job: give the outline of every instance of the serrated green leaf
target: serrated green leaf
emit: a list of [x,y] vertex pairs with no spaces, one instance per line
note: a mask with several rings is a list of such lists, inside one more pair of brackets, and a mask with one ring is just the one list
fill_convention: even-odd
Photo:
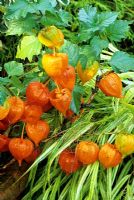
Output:
[[51,3],[51,0],[38,0],[38,2],[34,5],[37,12],[38,11],[42,11],[40,12],[45,13],[46,10],[51,11],[53,11],[53,6],[56,6],[55,2],[53,3]]
[[72,93],[72,101],[70,107],[73,112],[77,114],[79,113],[80,109],[81,101],[81,97],[84,91],[82,86],[80,86],[76,85],[74,88],[73,92]]
[[53,7],[57,6],[56,5],[55,1],[51,3],[51,1],[45,0],[39,0],[36,2],[31,2],[26,0],[20,1],[22,0],[17,0],[19,1],[16,1],[7,7],[7,11],[5,17],[5,18],[9,20],[14,19],[19,19],[21,17],[25,18],[26,17],[28,13],[38,13],[36,12],[41,11],[43,13],[45,13],[46,10],[53,11]]
[[107,48],[109,43],[107,40],[103,40],[99,38],[101,37],[96,36],[94,37],[93,38],[90,42],[90,44],[96,54],[96,56],[100,56],[99,55],[103,49]]
[[47,26],[55,24],[53,25],[57,26],[66,26],[64,27],[68,26],[68,22],[71,21],[71,15],[67,12],[63,10],[58,11],[60,12],[52,12],[54,13],[50,12],[46,12],[45,16],[42,17],[41,22],[43,25]]
[[79,15],[79,20],[81,21],[80,26],[80,30],[78,36],[78,42],[90,40],[89,39],[92,37],[93,33],[94,32],[98,30],[98,24],[96,27],[96,20],[95,20],[97,15],[97,11],[95,7],[89,6],[86,7],[81,9],[80,8]]
[[114,53],[110,61],[109,62],[109,63],[113,69],[114,71],[119,72],[126,72],[132,70],[130,71],[134,71],[134,57],[133,57],[130,55],[126,53],[121,51],[118,51]]
[[15,61],[12,61],[4,64],[4,68],[6,71],[9,77],[10,76],[19,76],[23,74],[24,72],[23,66],[22,63],[19,63]]
[[64,23],[64,24],[68,25],[68,22],[71,21],[72,17],[70,13],[64,10],[61,10],[58,12],[60,17]]
[[25,34],[30,32],[31,33],[33,28],[36,27],[35,19],[31,16],[30,15],[26,17],[28,18],[22,18],[8,21],[6,24],[8,28],[7,33],[6,31],[6,35],[18,35],[20,36],[21,34]]
[[129,30],[129,22],[125,20],[116,20],[115,22],[108,27],[107,27],[105,32],[108,38],[112,41],[116,41],[118,42],[122,40],[120,39],[126,38],[127,34]]
[[98,18],[98,23],[97,23],[99,27],[99,29],[104,29],[102,28],[107,27],[115,21],[118,15],[118,13],[114,12],[103,12],[99,14],[98,13],[97,20]]
[[79,20],[83,22],[85,22],[92,23],[96,14],[97,11],[95,7],[89,6],[86,7],[79,10],[79,15],[78,13],[79,17]]
[[93,33],[91,29],[85,28],[82,27],[79,32],[78,37],[78,44],[80,42],[89,40],[93,35]]
[[68,54],[69,60],[69,64],[75,67],[78,61],[79,57],[79,50],[78,45],[72,43],[68,41],[65,41],[64,45],[61,47],[60,51]]
[[41,44],[35,36],[31,35],[32,36],[26,36],[22,38],[20,46],[17,47],[17,51],[16,58],[20,58],[23,59],[28,58],[28,59],[31,63],[32,59],[32,57],[35,55],[39,55],[41,50],[41,46],[42,48]]
[[102,32],[107,27],[115,21],[118,15],[116,12],[103,12],[99,14],[96,12],[96,8],[89,6],[85,8],[82,8],[79,12],[79,20],[81,21],[80,25],[80,29],[78,37],[80,41],[86,41],[90,39],[93,35],[93,33],[97,31]]
[[27,13],[34,13],[35,11],[33,4],[34,3],[31,3],[25,0],[21,1],[22,0],[17,0],[19,1],[16,1],[7,7],[7,11],[5,17],[5,18],[9,20],[14,19],[19,19],[21,17],[26,17]]

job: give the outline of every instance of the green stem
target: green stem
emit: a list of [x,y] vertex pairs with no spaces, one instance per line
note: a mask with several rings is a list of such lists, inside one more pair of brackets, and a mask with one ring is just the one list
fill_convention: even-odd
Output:
[[56,53],[56,48],[54,46],[53,50],[53,54],[55,57]]

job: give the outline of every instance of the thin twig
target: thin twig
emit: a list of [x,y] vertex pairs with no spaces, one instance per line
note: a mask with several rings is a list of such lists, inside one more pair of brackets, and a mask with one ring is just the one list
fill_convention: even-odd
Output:
[[11,160],[1,168],[5,169],[16,161],[14,158]]
[[65,132],[67,130],[64,130],[55,135],[42,141],[42,142],[46,142],[50,141],[50,140],[55,138],[59,136]]
[[24,136],[25,124],[24,122],[21,135],[21,139],[23,139]]

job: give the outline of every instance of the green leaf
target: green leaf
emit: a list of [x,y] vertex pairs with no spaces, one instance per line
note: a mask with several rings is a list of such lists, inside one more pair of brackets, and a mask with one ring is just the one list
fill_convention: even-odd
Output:
[[73,112],[77,114],[79,113],[81,104],[81,96],[83,95],[84,91],[82,86],[80,86],[76,85],[74,88],[73,92],[72,93],[72,101],[70,107]]
[[90,42],[90,44],[96,54],[96,56],[100,56],[99,55],[103,49],[107,48],[109,43],[107,40],[103,40],[99,38],[101,37],[95,36]]
[[24,72],[23,66],[22,63],[19,63],[15,61],[12,61],[4,64],[4,68],[6,71],[9,77],[10,76],[19,76],[23,74]]
[[61,10],[57,12],[46,12],[46,15],[42,17],[41,22],[42,24],[47,26],[51,25],[55,24],[53,25],[60,26],[66,26],[64,27],[68,26],[68,22],[71,21],[71,15],[67,12],[63,10]]
[[93,48],[91,46],[87,45],[86,45],[82,47],[80,51],[80,54],[85,55],[87,58],[88,65],[92,65],[93,62],[98,59],[97,55]]
[[53,2],[51,4],[51,0],[38,0],[37,4],[36,2],[35,5],[35,9],[38,11],[42,11],[40,12],[45,13],[45,11],[49,10],[47,11],[53,11],[53,5],[55,8],[56,4],[57,3]]
[[69,64],[75,67],[78,61],[79,57],[79,50],[78,45],[72,43],[68,41],[65,41],[64,45],[61,47],[60,51],[68,54],[69,60]]
[[118,42],[122,40],[120,39],[126,38],[127,34],[129,30],[129,22],[125,20],[116,20],[115,22],[108,27],[106,29],[105,33],[110,40]]
[[91,178],[90,188],[89,189],[88,200],[92,200],[95,192],[95,190],[97,183],[97,177],[99,169],[99,162],[98,161],[96,162],[92,165],[93,171]]
[[35,11],[33,4],[34,3],[31,3],[25,0],[21,1],[22,0],[18,0],[16,1],[7,7],[7,11],[5,16],[7,20],[8,18],[8,20],[15,19],[19,19],[21,17],[26,17],[27,13],[34,13]]
[[82,68],[83,69],[85,69],[87,64],[88,59],[86,55],[82,54],[80,54],[79,59],[80,64],[81,62]]
[[50,2],[52,6],[52,7],[56,7],[57,3],[57,1],[55,0],[51,0]]
[[10,83],[10,79],[7,77],[4,78],[0,77],[0,84],[3,85],[7,85],[5,84]]
[[7,97],[7,94],[2,90],[4,89],[0,88],[0,105],[3,105]]
[[100,30],[104,28],[105,27],[107,27],[115,21],[118,15],[116,12],[103,12],[99,14],[98,15],[97,17],[98,21],[99,22],[95,23],[99,25],[99,28]]
[[86,28],[84,27],[82,27],[79,32],[78,37],[78,42],[86,41],[90,39],[93,35],[92,29],[89,28],[89,30],[86,26]]
[[41,46],[42,48],[40,41],[39,43],[38,38],[32,35],[30,36],[26,36],[22,38],[20,46],[17,47],[17,51],[16,58],[20,58],[22,59],[29,58],[27,59],[31,62],[32,61],[32,57],[35,55],[39,55],[41,50]]
[[20,90],[22,90],[24,87],[20,80],[18,80],[20,79],[15,76],[12,76],[11,78],[11,82],[13,86],[16,86],[14,87]]
[[72,17],[70,13],[64,10],[61,10],[58,12],[60,17],[61,18],[65,25],[69,25],[68,22],[70,22],[72,19]]
[[13,20],[7,21],[6,26],[7,24],[8,29],[6,33],[6,35],[20,35],[18,36],[22,35],[20,34],[31,33],[33,28],[36,27],[35,19],[31,16],[30,15],[26,17],[28,18],[13,19],[15,20]]
[[97,12],[96,8],[91,6],[87,6],[87,7],[80,9],[79,12],[78,17],[79,15],[79,20],[83,22],[93,23],[94,19],[95,16]]
[[114,200],[117,195],[118,194],[120,190],[127,181],[129,180],[130,176],[131,175],[128,175],[124,176],[118,184],[116,184],[112,191],[112,200]]
[[114,71],[119,72],[126,72],[132,70],[130,71],[134,71],[134,57],[126,53],[121,51],[118,51],[114,53],[110,61],[109,60],[109,64],[110,64]]
[[3,50],[3,45],[1,39],[0,42],[0,51]]
[[53,1],[52,4],[50,0],[39,0],[36,2],[32,2],[25,0],[21,1],[23,0],[18,0],[16,1],[7,7],[7,11],[5,17],[5,18],[9,20],[14,19],[19,19],[21,17],[25,18],[28,13],[37,13],[39,11],[43,12],[44,14],[46,10],[53,11],[53,7],[57,6],[56,5],[55,1]]
[[82,8],[79,12],[79,19],[81,23],[80,24],[80,29],[78,37],[80,41],[86,41],[90,39],[93,35],[93,33],[97,31],[102,32],[107,27],[115,21],[118,15],[116,12],[101,12],[99,15],[96,11],[96,8],[89,6],[85,8]]
[[4,13],[6,10],[6,8],[4,6],[0,5],[0,12]]
[[57,0],[58,2],[65,6],[66,4],[67,6],[70,2],[70,0]]

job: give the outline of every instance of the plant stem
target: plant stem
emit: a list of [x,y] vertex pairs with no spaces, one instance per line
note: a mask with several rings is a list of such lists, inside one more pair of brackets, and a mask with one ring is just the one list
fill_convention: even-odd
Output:
[[82,105],[81,104],[81,108],[88,107],[90,107],[90,105],[98,91],[98,87],[97,84],[99,81],[101,77],[96,77],[96,80],[95,87],[92,91],[91,95],[87,103]]
[[21,135],[21,139],[23,139],[24,136],[25,124],[24,122]]
[[55,57],[56,53],[56,48],[54,46],[53,50],[53,54]]
[[44,84],[44,86],[47,86],[51,79],[49,78]]
[[9,136],[10,130],[11,130],[11,126],[7,127],[9,128],[4,132],[4,135]]
[[64,130],[51,137],[46,139],[43,141],[41,142],[48,142],[48,141],[57,137],[64,133],[66,130]]
[[59,93],[61,92],[59,86],[55,80],[55,83]]

